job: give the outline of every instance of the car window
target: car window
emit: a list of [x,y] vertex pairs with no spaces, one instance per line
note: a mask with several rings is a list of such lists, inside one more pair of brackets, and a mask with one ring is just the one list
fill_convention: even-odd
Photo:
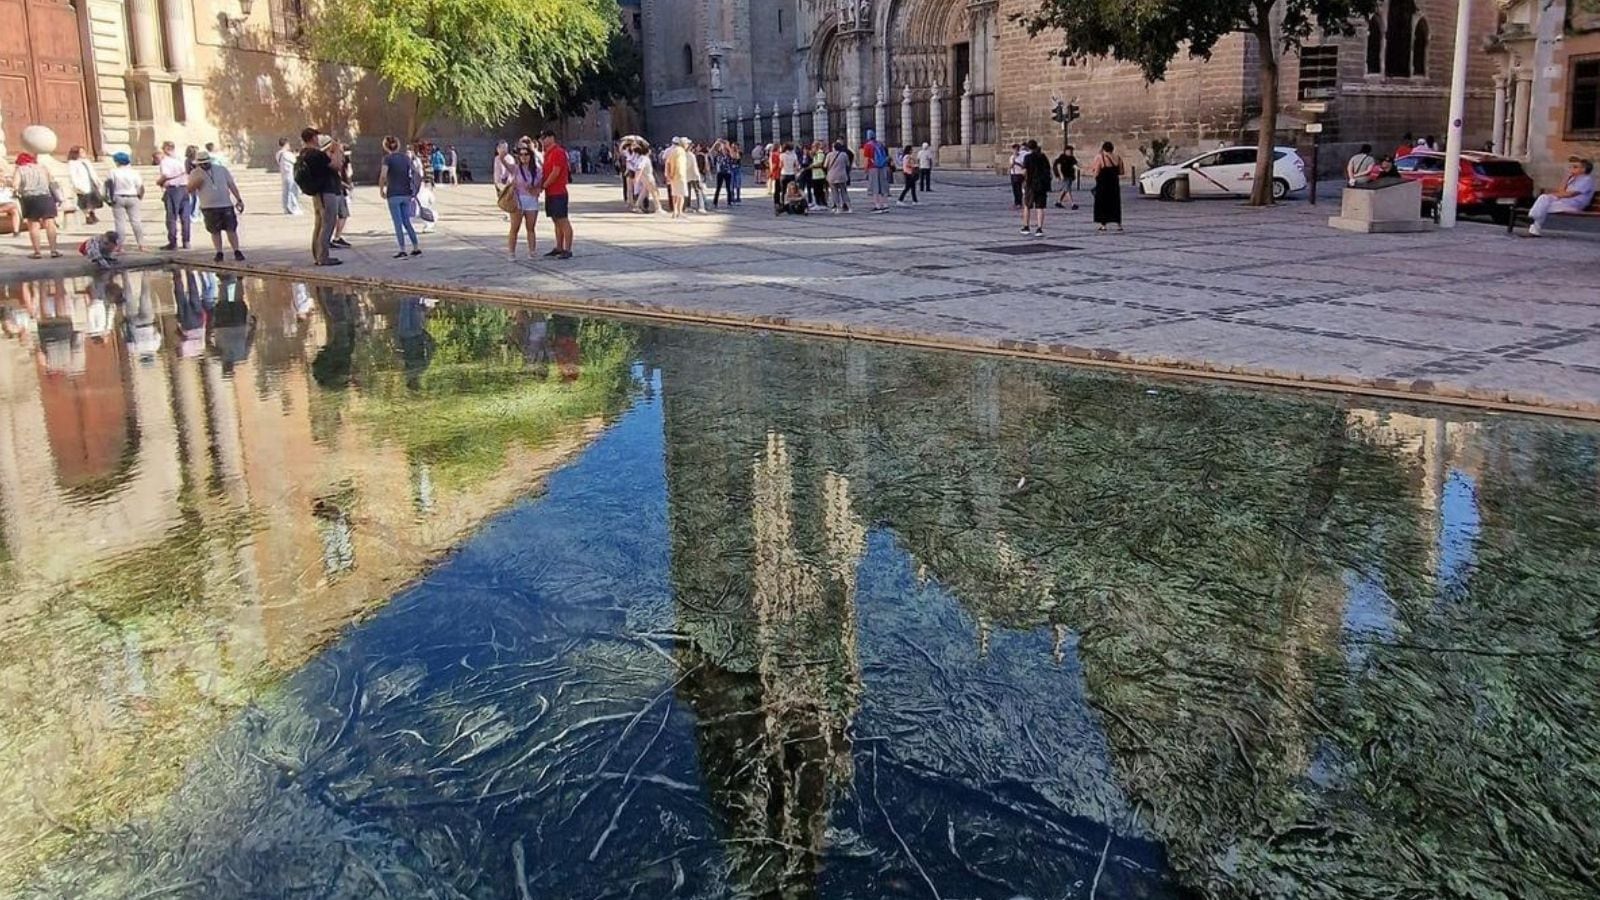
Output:
[[1484,160],[1477,163],[1474,168],[1479,175],[1486,177],[1525,177],[1526,173],[1521,163],[1513,160]]
[[1397,171],[1404,172],[1411,172],[1416,169],[1418,160],[1414,157],[1407,156],[1400,159],[1395,162],[1395,167]]
[[1255,164],[1259,152],[1253,148],[1235,148],[1222,151],[1218,154],[1221,158],[1218,165],[1236,165]]
[[1221,154],[1217,153],[1212,153],[1195,159],[1190,165],[1194,167],[1208,167],[1221,164],[1218,161]]
[[1442,173],[1444,170],[1444,159],[1439,157],[1417,157],[1417,171],[1424,172],[1437,172]]

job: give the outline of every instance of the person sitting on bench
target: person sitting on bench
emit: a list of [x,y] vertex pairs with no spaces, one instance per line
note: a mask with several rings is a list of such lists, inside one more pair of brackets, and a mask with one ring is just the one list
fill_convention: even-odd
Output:
[[1559,190],[1543,192],[1535,201],[1529,212],[1530,223],[1527,235],[1536,237],[1541,234],[1545,221],[1553,213],[1579,213],[1585,211],[1594,198],[1596,188],[1592,161],[1572,155],[1568,160],[1570,173]]

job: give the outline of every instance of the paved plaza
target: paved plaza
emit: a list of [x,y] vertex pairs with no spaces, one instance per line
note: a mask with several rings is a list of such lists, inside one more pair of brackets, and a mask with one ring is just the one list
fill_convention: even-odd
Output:
[[[439,191],[440,224],[417,259],[395,261],[388,214],[374,187],[357,188],[343,267],[319,270],[310,265],[308,219],[280,215],[275,177],[253,172],[242,179],[249,209],[241,224],[250,272],[363,280],[414,290],[579,305],[592,308],[1060,357],[1075,360],[1536,407],[1600,417],[1600,233],[1570,224],[1540,240],[1514,236],[1486,223],[1464,223],[1455,231],[1413,235],[1353,235],[1327,228],[1335,197],[1313,206],[1301,199],[1264,211],[1223,199],[1173,205],[1126,196],[1127,234],[1096,234],[1088,209],[1050,212],[1044,241],[1020,236],[1007,185],[993,176],[946,172],[920,205],[874,216],[858,189],[856,214],[777,218],[757,187],[739,207],[681,221],[626,213],[617,181],[592,176],[574,186],[575,257],[569,260],[507,261],[504,225],[488,185],[446,186]],[[0,275],[82,270],[75,264],[27,261],[21,241],[0,238]],[[174,258],[210,265],[209,246]],[[147,223],[159,230],[159,204],[147,203]],[[548,222],[540,221],[540,251],[552,246]]]

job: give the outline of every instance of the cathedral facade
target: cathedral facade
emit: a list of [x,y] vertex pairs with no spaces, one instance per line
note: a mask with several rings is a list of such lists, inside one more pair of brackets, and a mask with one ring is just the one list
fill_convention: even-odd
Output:
[[[1064,136],[1050,114],[1056,99],[1077,102],[1084,117],[1070,126],[1074,144],[1114,140],[1131,152],[1164,140],[1176,155],[1249,139],[1259,130],[1258,51],[1252,38],[1237,34],[1222,40],[1209,59],[1174,59],[1164,80],[1148,85],[1137,67],[1105,59],[1065,66],[1049,54],[1061,42],[1050,31],[1031,38],[1017,17],[1036,9],[1035,0],[641,0],[647,132],[656,141],[679,135],[734,138],[747,147],[760,140],[842,138],[855,142],[870,128],[893,143],[937,144],[943,164],[986,168],[1005,158],[1011,143],[1034,138],[1053,148]],[[1330,159],[1362,141],[1390,147],[1405,133],[1445,134],[1456,5],[1448,0],[1388,0],[1370,21],[1359,23],[1351,36],[1331,38],[1281,59],[1280,141],[1310,145],[1303,126],[1319,121]],[[1496,28],[1496,5],[1478,4],[1472,20],[1466,129],[1468,146],[1482,146],[1493,132],[1495,60],[1481,47]]]

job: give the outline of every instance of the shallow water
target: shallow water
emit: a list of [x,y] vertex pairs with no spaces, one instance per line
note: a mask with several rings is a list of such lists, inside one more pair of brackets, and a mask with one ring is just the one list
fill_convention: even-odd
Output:
[[1592,897],[1600,892],[1600,435],[1586,426],[1306,395],[1272,394],[868,345],[670,328],[182,272],[4,287],[0,392],[0,896],[59,897],[883,898]]

